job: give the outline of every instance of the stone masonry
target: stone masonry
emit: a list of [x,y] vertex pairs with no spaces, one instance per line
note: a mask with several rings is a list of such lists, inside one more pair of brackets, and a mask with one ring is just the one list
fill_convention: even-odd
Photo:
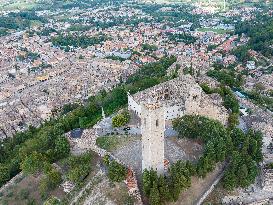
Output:
[[222,106],[222,98],[218,94],[214,94],[208,95],[202,91],[202,88],[195,81],[193,77],[189,75],[182,75],[179,77],[174,79],[160,84],[137,93],[133,95],[128,94],[128,109],[133,111],[141,118],[142,113],[141,108],[141,103],[156,103],[160,102],[164,107],[164,116],[165,120],[171,120],[180,117],[184,115],[192,115],[194,114],[199,115],[203,115],[213,119],[218,120],[226,125],[228,117],[228,113],[226,109]]
[[142,140],[142,171],[146,169],[149,170],[153,169],[159,174],[164,174],[164,135],[165,127],[164,112],[164,108],[159,104],[143,104],[141,107],[141,111],[142,113],[141,118],[142,126],[141,124]]

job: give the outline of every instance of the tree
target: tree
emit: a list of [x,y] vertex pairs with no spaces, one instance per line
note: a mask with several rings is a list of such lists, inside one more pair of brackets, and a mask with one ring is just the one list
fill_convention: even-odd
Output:
[[250,185],[249,181],[248,180],[248,168],[246,164],[240,164],[240,165],[237,171],[238,181],[238,185],[244,188],[245,188]]
[[46,178],[47,176],[49,183],[50,181],[49,186],[50,184],[49,188],[52,189],[56,188],[61,182],[62,180],[61,173],[54,168],[53,168],[48,172],[46,174]]
[[64,165],[68,167],[69,171],[67,174],[67,178],[72,181],[78,184],[81,183],[90,172],[92,167],[91,168],[92,157],[92,153],[90,152],[86,153],[85,153],[79,156],[71,156],[65,159],[64,161]]
[[230,128],[232,129],[236,127],[239,123],[239,114],[237,113],[230,113],[229,117],[228,118],[228,123]]
[[150,189],[152,188],[152,184],[150,176],[150,172],[146,169],[145,169],[142,174],[143,190],[144,194],[147,196],[151,195],[150,194]]
[[108,169],[108,175],[111,181],[116,182],[120,182],[125,179],[126,175],[126,168],[124,166],[113,160],[113,161],[110,162]]
[[229,95],[225,95],[224,100],[224,106],[228,109],[232,109],[230,110],[234,113],[239,113],[239,109],[240,107],[238,101],[234,95],[228,94]]
[[57,159],[61,159],[68,156],[70,152],[70,145],[67,139],[63,136],[60,136],[56,138],[55,142],[55,146],[54,151],[56,160]]
[[162,201],[170,201],[172,200],[172,196],[169,189],[168,184],[166,182],[165,178],[162,176],[161,175],[158,179],[158,187],[160,195],[161,202]]
[[156,181],[155,183],[154,181],[150,192],[149,201],[151,205],[159,205],[160,203],[160,198],[159,191],[157,185]]
[[48,173],[45,173],[45,176],[43,176],[40,182],[39,186],[39,190],[42,197],[43,198],[45,198],[48,194],[48,192],[54,189],[60,184],[62,180],[61,175],[62,174],[55,169],[56,168],[51,167],[51,169],[46,172]]
[[24,159],[24,160],[21,164],[21,169],[22,169],[24,173],[30,174],[34,174],[38,172],[43,170],[44,163],[45,163],[47,159],[40,153],[39,153],[35,151]]
[[225,142],[223,138],[219,138],[219,140],[218,138],[215,144],[216,149],[215,153],[216,151],[216,161],[224,161],[224,160],[226,156],[226,149]]
[[3,164],[0,164],[0,186],[4,184],[4,183],[10,179],[10,174],[9,167]]
[[113,127],[119,127],[123,126],[129,122],[130,118],[130,116],[128,112],[124,112],[120,114],[115,116],[116,117],[113,117],[112,121]]
[[236,176],[233,171],[229,170],[231,171],[227,171],[224,176],[223,183],[224,188],[228,190],[233,190],[237,185]]
[[103,161],[106,166],[109,166],[110,162],[110,156],[109,155],[105,155],[103,158]]
[[203,84],[200,84],[200,86],[205,93],[208,94],[212,94],[213,92],[213,91],[209,86],[209,85],[205,83],[201,83]]
[[78,184],[85,179],[85,177],[89,174],[90,170],[90,166],[85,164],[86,165],[76,166],[76,167],[71,169],[68,173],[68,179],[77,184]]

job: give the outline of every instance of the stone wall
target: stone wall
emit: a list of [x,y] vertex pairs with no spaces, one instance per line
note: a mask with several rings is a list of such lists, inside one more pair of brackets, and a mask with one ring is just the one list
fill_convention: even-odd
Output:
[[227,124],[229,115],[227,111],[222,105],[222,99],[220,95],[218,94],[213,94],[209,95],[202,95],[202,99],[200,105],[200,106],[198,109],[198,114],[201,115],[220,121],[221,123],[225,125]]
[[222,104],[222,99],[220,95],[216,94],[207,95],[198,84],[193,77],[186,75],[160,84],[153,87],[137,93],[134,95],[128,95],[128,109],[134,111],[140,118],[142,113],[140,108],[142,103],[161,103],[164,107],[165,111],[164,116],[165,120],[171,120],[176,118],[181,117],[186,114],[189,115],[199,114],[213,119],[218,120],[224,124],[227,124],[228,118],[228,112]]

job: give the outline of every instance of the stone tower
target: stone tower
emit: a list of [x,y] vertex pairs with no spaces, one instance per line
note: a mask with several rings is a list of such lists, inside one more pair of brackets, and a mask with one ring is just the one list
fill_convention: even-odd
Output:
[[147,103],[149,104],[141,104],[141,121],[142,143],[142,172],[145,169],[149,170],[153,169],[153,170],[157,171],[158,175],[163,174],[164,172],[164,136],[165,126],[164,107],[157,103],[151,103],[153,104]]

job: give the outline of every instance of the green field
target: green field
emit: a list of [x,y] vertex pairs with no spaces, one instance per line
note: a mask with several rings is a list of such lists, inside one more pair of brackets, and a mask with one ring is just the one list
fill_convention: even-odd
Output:
[[197,29],[197,31],[202,32],[214,32],[218,34],[224,34],[228,32],[230,32],[230,30],[219,29],[207,28],[201,28]]
[[124,136],[117,136],[114,135],[110,136],[105,136],[97,138],[96,143],[99,147],[108,151],[113,151],[127,143],[131,141],[136,140],[136,138],[131,136],[127,136],[123,135]]

